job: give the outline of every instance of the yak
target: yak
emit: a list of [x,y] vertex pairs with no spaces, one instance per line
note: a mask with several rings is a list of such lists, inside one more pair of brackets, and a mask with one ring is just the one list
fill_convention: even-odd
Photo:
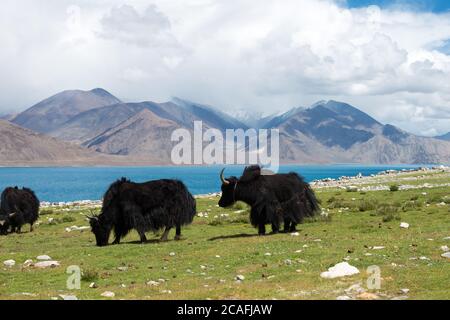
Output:
[[160,241],[167,241],[168,235],[171,228],[176,228],[175,240],[181,240],[181,226],[191,224],[196,213],[196,201],[186,187],[181,181],[164,179],[140,183],[134,183],[124,177],[111,185],[104,195],[101,214],[88,216],[92,231],[96,238],[97,247],[107,245],[111,231],[114,230],[115,239],[113,244],[119,244],[121,239],[134,229],[138,232],[141,242],[147,242],[145,233],[149,231],[155,232],[164,228],[164,232]]
[[259,235],[265,235],[265,224],[271,224],[273,233],[279,232],[281,222],[284,222],[284,232],[295,232],[297,224],[301,223],[305,217],[312,217],[318,212],[319,208],[318,202],[314,193],[309,184],[304,181],[303,177],[293,172],[285,174],[262,175],[260,165],[253,165],[245,168],[241,178],[234,177],[224,178],[224,168],[220,174],[222,195],[219,201],[219,207],[229,207],[237,201],[242,201],[251,206],[250,220],[252,225],[258,228]]
[[0,211],[0,234],[7,234],[10,227],[12,232],[20,233],[21,229],[24,224],[30,224],[30,232],[33,232],[33,225],[39,217],[39,208],[40,204],[39,200],[33,191],[28,188],[8,187],[3,192],[1,196]]

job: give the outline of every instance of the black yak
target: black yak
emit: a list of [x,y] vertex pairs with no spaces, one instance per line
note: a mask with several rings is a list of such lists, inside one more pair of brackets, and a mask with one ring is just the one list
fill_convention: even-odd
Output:
[[39,217],[39,207],[40,205],[39,200],[31,189],[25,188],[20,189],[17,187],[9,187],[4,190],[1,196],[0,213],[0,234],[7,234],[9,228],[11,228],[11,232],[21,233],[21,229],[24,224],[30,224],[30,232],[33,232],[33,225]]
[[235,177],[224,178],[224,168],[220,174],[222,194],[219,204],[220,207],[229,207],[237,201],[242,201],[251,206],[251,212],[250,217],[251,223],[254,227],[258,227],[259,235],[265,235],[265,224],[272,224],[272,233],[279,233],[280,223],[284,220],[284,232],[295,232],[297,224],[302,222],[305,217],[312,217],[318,212],[319,206],[316,197],[309,184],[304,181],[302,177],[295,173],[262,175],[260,165],[246,167],[242,175],[239,179]]
[[92,231],[95,235],[97,246],[104,246],[108,244],[110,233],[114,229],[115,240],[112,244],[119,244],[121,239],[127,235],[132,229],[136,229],[140,236],[141,243],[147,241],[145,233],[149,231],[157,231],[165,228],[161,241],[167,241],[168,235],[171,228],[176,228],[175,240],[179,240],[181,236],[181,226],[191,224],[196,213],[196,201],[181,181],[175,180],[158,180],[141,183],[134,183],[126,179],[122,178],[111,185],[104,196],[102,209],[100,215],[89,216]]

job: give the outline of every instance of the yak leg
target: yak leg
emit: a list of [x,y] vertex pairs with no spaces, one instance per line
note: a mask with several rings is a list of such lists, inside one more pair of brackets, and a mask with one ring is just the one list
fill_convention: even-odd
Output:
[[140,239],[141,243],[143,243],[147,242],[147,239],[144,231],[139,231]]
[[287,233],[290,231],[290,226],[291,222],[290,219],[285,219],[284,222],[284,232]]
[[295,232],[296,230],[296,228],[297,224],[293,221],[292,220],[290,227],[289,232]]
[[31,222],[30,227],[30,232],[33,232],[34,228],[33,229],[33,225]]
[[258,234],[261,235],[265,235],[266,231],[265,224],[260,224],[258,228]]
[[21,226],[18,226],[16,230],[16,233],[20,234],[21,232]]
[[279,233],[279,224],[278,222],[274,222],[273,224],[272,222],[272,234],[275,234]]
[[166,227],[164,232],[160,240],[166,242],[164,241],[168,241],[168,235],[171,228],[172,227]]
[[181,227],[182,226],[178,225],[176,227],[176,233],[175,240],[181,240]]
[[112,244],[115,245],[120,244],[120,236],[116,236]]

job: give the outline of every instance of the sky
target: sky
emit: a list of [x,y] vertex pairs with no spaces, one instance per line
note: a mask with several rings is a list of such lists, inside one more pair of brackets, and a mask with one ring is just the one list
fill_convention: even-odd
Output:
[[352,104],[384,123],[389,123],[419,135],[432,136],[450,131],[450,1],[289,0],[280,1],[274,0],[69,0],[3,0],[0,12],[0,113],[17,113],[62,90],[103,88],[125,101],[166,101],[175,96],[214,106],[230,113],[246,111],[252,114],[280,113],[294,107],[311,105],[320,100],[337,100]]

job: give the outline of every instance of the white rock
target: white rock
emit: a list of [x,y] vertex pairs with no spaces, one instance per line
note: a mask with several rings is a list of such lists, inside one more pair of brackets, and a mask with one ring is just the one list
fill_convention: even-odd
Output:
[[154,286],[159,286],[159,282],[153,281],[149,281],[148,280],[147,285]]
[[450,259],[450,252],[445,252],[447,253],[444,253],[441,255],[442,257]]
[[171,252],[170,251],[169,256],[174,256],[177,254],[175,252]]
[[446,245],[445,246],[441,246],[440,249],[445,252],[446,252],[450,251],[449,247]]
[[347,300],[352,300],[352,298],[348,296],[344,295],[343,296],[339,296],[335,299],[338,300],[344,301]]
[[14,260],[10,259],[11,260],[7,260],[3,262],[4,265],[8,267],[12,267],[14,266],[16,262]]
[[111,298],[115,297],[115,293],[110,291],[106,291],[102,293],[101,296],[109,298]]
[[326,272],[322,272],[320,276],[323,278],[332,279],[339,277],[349,276],[357,274],[360,272],[356,267],[352,266],[346,262],[341,262],[343,263],[339,263],[334,266],[330,268]]
[[27,259],[23,264],[24,267],[28,267],[32,265],[33,264],[33,260],[29,259]]
[[119,271],[127,271],[128,269],[129,268],[125,266],[122,266],[117,268]]
[[240,281],[244,281],[245,279],[246,278],[242,275],[237,275],[236,278],[236,280]]
[[60,298],[64,300],[78,300],[78,298],[74,295],[64,295],[63,294],[59,295]]
[[284,262],[285,265],[292,265],[292,261],[290,259],[286,259]]
[[444,240],[450,240],[450,237],[446,237],[444,238],[442,239]]
[[89,286],[89,288],[98,288],[98,285],[94,282],[92,282]]
[[381,250],[385,248],[384,246],[375,246],[371,248],[374,250]]
[[410,225],[408,223],[404,222],[403,221],[400,225],[401,229],[402,228],[408,229]]
[[404,294],[405,294],[409,293],[410,289],[404,288],[405,289],[400,289],[400,292]]
[[44,260],[49,260],[53,259],[49,256],[47,255],[40,255],[39,257],[38,255],[36,259],[39,260],[43,261]]
[[269,253],[265,253],[264,255],[267,256],[271,256],[273,254]]
[[48,267],[52,268],[60,266],[59,262],[57,261],[41,261],[34,264],[34,267],[39,268],[48,268]]
[[301,235],[297,232],[293,232],[295,233],[291,233],[291,236],[297,236]]
[[430,260],[428,257],[422,256],[418,258],[421,260],[428,260],[426,261]]

